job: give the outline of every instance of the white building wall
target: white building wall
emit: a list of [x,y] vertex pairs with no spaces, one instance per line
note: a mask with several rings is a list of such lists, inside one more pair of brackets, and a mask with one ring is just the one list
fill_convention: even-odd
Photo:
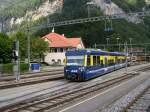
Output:
[[[60,50],[60,48],[57,48],[57,52],[51,51],[50,52],[45,54],[44,62],[45,62],[51,65],[54,64],[63,65],[66,63],[64,63],[66,48],[62,50],[64,51],[62,53]],[[76,46],[76,48],[69,48],[66,50],[73,49],[84,49],[84,46],[81,40],[81,43]],[[59,63],[58,60],[62,61]],[[50,40],[46,40],[44,41],[48,41]],[[53,61],[51,60],[55,60],[55,62]]]
[[[45,57],[44,61],[49,64],[54,64],[54,63],[62,65],[64,65],[65,53],[66,52],[58,52],[56,53],[48,53]],[[58,60],[61,60],[61,63],[58,62]],[[55,60],[55,62],[53,61],[51,60]]]

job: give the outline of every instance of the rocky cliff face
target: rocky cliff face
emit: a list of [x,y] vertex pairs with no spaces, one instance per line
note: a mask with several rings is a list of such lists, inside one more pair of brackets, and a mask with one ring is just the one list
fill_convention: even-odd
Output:
[[[125,14],[125,13],[119,6],[112,2],[111,3],[107,3],[106,0],[92,0],[93,4],[94,4],[99,7],[100,7],[101,11],[106,15],[121,14]],[[136,23],[140,23],[143,21],[137,17],[136,18],[136,14],[135,16],[131,16],[133,17],[129,16],[125,19],[130,22]]]
[[106,0],[92,0],[92,3],[93,1],[95,5],[96,3],[96,6],[100,7],[102,12],[106,15],[118,14],[123,13],[125,12],[120,8],[118,7],[120,6],[118,6],[114,3],[113,2],[109,3],[106,2]]
[[26,15],[24,17],[18,18],[14,19],[16,18],[12,18],[10,21],[10,24],[11,26],[15,24],[21,24],[23,21],[28,20],[33,21],[37,20],[42,17],[45,17],[49,15],[57,12],[61,12],[63,5],[63,0],[55,0],[51,2],[48,1],[50,0],[45,0],[45,2],[37,9],[33,11],[27,11]]

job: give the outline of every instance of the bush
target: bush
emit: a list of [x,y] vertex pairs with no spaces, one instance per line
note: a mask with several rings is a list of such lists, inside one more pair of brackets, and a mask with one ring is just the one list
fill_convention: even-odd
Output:
[[7,64],[3,64],[2,71],[4,73],[12,73],[13,71],[13,64],[11,63]]
[[27,72],[28,70],[28,64],[24,63],[21,63],[20,66],[20,71],[23,72]]
[[[4,73],[13,73],[13,64],[11,63],[7,64],[3,64],[2,71]],[[20,63],[20,72],[22,73],[23,72],[27,72],[28,70],[28,64],[24,63]]]

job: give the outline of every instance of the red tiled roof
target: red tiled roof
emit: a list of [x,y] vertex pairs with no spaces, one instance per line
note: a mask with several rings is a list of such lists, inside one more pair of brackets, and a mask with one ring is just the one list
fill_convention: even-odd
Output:
[[78,43],[79,45],[81,41],[81,38],[67,38],[64,36],[60,35],[56,33],[49,33],[49,34],[41,38],[45,39],[45,38],[49,40],[49,47],[77,47]]
[[77,47],[77,45],[81,43],[82,39],[81,41],[81,38],[68,38],[68,41],[73,45],[71,46]]

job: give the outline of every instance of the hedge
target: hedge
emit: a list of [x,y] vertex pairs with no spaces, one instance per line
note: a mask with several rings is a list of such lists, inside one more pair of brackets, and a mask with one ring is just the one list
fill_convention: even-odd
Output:
[[[13,64],[11,63],[7,64],[3,64],[2,69],[2,73],[13,73]],[[24,72],[28,71],[28,64],[24,63],[20,63],[20,71],[21,73]]]

